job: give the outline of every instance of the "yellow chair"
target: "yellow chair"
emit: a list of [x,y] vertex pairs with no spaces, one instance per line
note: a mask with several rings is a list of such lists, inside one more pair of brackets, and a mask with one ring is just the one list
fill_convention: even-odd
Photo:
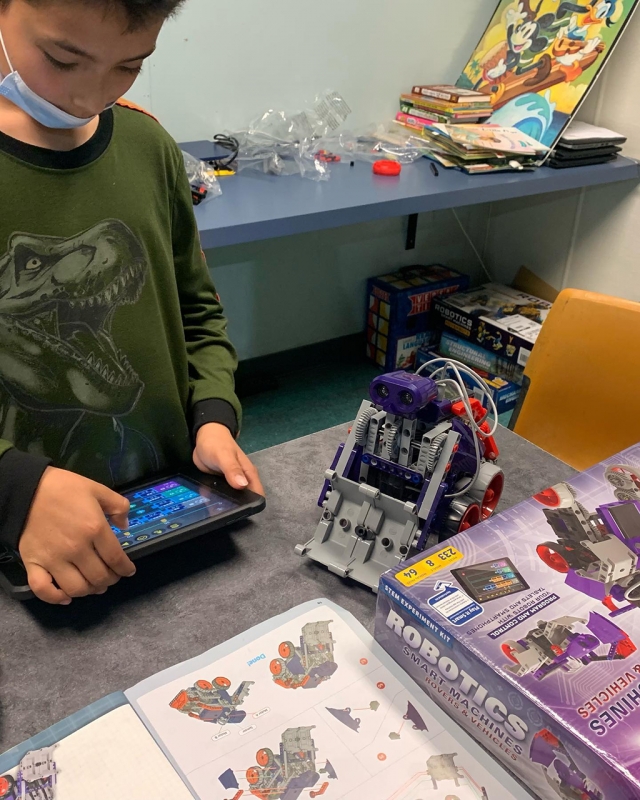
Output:
[[580,290],[568,289],[560,293],[551,310],[525,368],[525,390],[511,426],[515,432],[577,469],[583,470],[640,441],[640,303]]

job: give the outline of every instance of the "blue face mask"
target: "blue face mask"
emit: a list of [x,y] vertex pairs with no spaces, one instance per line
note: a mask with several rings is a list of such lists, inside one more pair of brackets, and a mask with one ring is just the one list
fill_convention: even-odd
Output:
[[38,95],[27,86],[16,70],[14,70],[7,52],[3,37],[0,30],[0,43],[11,72],[0,81],[0,96],[5,97],[40,124],[48,128],[57,129],[75,129],[87,125],[93,118],[82,119],[69,114]]

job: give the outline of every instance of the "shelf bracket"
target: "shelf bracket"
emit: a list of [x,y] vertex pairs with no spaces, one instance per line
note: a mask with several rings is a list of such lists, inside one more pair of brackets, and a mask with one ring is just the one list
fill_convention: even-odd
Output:
[[416,243],[418,220],[418,214],[409,214],[407,222],[406,250],[412,250],[416,248]]

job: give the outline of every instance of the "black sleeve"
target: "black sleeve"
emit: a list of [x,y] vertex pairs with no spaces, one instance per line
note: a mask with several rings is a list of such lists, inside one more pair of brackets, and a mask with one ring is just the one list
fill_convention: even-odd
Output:
[[10,449],[0,456],[0,543],[17,550],[19,539],[25,525],[37,487],[44,472],[51,462],[46,458],[25,453],[15,449]]
[[195,403],[193,408],[192,421],[192,435],[194,440],[199,429],[204,425],[210,423],[219,423],[227,427],[235,438],[238,433],[238,422],[236,412],[230,403],[221,399],[206,399]]

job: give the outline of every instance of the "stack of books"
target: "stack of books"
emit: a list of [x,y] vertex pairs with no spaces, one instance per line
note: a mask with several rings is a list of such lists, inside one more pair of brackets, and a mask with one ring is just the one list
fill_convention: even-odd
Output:
[[396,124],[412,129],[413,134],[424,144],[426,156],[446,167],[457,168],[471,174],[510,170],[533,169],[548,152],[548,148],[529,136],[516,129],[489,124],[431,124],[418,127],[397,119]]
[[400,110],[397,116],[397,121],[418,126],[435,123],[473,123],[485,121],[492,115],[492,109],[489,96],[478,92],[443,85],[425,86],[415,85],[410,94],[403,94],[400,98]]
[[602,128],[580,121],[573,121],[562,136],[548,161],[548,165],[557,169],[600,164],[615,160],[623,145],[626,141],[626,137],[609,129]]

